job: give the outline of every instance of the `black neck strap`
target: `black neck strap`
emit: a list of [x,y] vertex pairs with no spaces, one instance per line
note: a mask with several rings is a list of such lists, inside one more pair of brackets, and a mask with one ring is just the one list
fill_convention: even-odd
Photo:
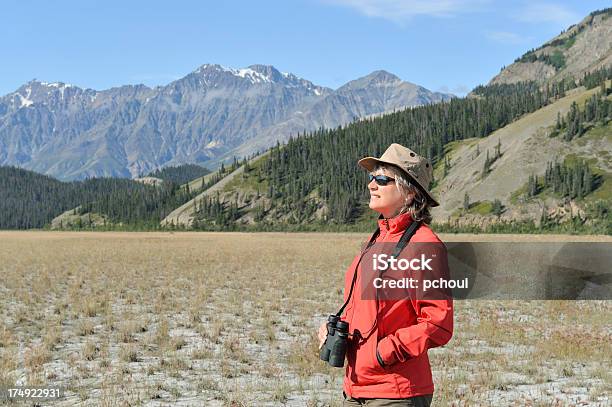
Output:
[[397,258],[401,252],[406,246],[420,225],[420,221],[413,221],[409,227],[407,228],[398,242],[393,252],[392,257]]
[[[376,230],[372,235],[366,247],[362,252],[355,268],[353,277],[349,293],[345,302],[336,314],[336,316],[340,317],[345,308],[348,304],[351,298],[356,280],[358,267],[363,257],[369,248],[380,234],[380,229],[378,226]],[[418,221],[413,221],[409,227],[404,232],[394,249],[392,256],[396,259],[406,246],[422,222]]]

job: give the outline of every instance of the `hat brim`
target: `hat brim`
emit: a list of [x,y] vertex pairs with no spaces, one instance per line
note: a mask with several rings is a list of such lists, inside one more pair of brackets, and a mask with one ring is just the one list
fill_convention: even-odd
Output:
[[430,203],[430,207],[435,207],[440,205],[433,197],[429,192],[417,179],[413,177],[399,166],[393,163],[381,160],[375,157],[364,157],[358,161],[358,165],[367,170],[368,171],[372,171],[379,164],[383,164],[392,166],[398,169],[409,178],[412,182],[418,186],[421,191],[425,194]]

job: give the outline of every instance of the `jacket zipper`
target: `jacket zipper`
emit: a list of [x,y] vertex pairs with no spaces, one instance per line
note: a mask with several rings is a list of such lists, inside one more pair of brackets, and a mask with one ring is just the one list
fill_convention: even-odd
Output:
[[[377,354],[378,350],[378,344],[380,339],[382,339],[380,336],[384,330],[382,322],[382,318],[378,321],[378,317],[381,311],[377,305],[376,322],[377,320],[376,333],[375,338],[376,338],[374,350],[374,360],[379,363]],[[389,220],[387,218],[383,218],[386,230],[386,234],[381,237],[381,243],[386,239],[388,234],[389,234],[390,230]],[[383,369],[384,369],[384,366],[379,366]]]

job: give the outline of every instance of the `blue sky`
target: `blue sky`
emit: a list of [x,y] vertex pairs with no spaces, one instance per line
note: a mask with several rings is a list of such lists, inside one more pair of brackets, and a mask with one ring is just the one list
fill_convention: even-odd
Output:
[[93,1],[23,1],[10,0],[2,2],[0,17],[0,96],[10,92],[33,78],[48,82],[61,81],[98,90],[126,84],[163,85],[183,76],[206,62],[237,68],[257,63],[273,65],[282,72],[291,72],[317,84],[334,88],[378,69],[385,69],[401,78],[437,91],[448,91],[461,95],[489,79],[523,53],[553,37],[594,10],[611,6],[607,1],[569,1],[417,0],[312,0],[256,1]]

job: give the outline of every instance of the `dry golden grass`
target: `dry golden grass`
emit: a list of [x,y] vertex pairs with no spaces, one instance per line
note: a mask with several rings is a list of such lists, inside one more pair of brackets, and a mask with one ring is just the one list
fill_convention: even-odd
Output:
[[99,350],[96,344],[92,341],[88,341],[83,344],[82,349],[82,358],[85,360],[90,361],[95,359]]
[[[292,404],[313,406],[341,404],[342,369],[333,369],[318,360],[316,331],[320,323],[341,304],[343,274],[365,236],[356,234],[210,233],[132,233],[0,232],[0,295],[0,384],[30,383],[64,385],[68,397],[58,405],[88,404],[105,405],[145,404],[149,402],[218,405]],[[610,301],[456,301],[455,337],[447,346],[430,352],[436,390],[435,405],[550,405],[563,390],[565,405],[582,401],[596,403],[612,390],[605,362],[612,353]]]
[[32,371],[37,371],[42,369],[43,365],[51,360],[51,352],[43,345],[35,345],[28,349],[25,353],[25,357],[24,361],[25,367]]

